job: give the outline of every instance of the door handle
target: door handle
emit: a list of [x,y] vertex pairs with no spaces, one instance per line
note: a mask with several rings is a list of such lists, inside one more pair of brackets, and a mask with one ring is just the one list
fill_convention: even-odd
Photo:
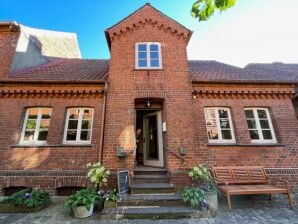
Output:
[[143,141],[145,144],[145,139],[147,138],[143,137]]

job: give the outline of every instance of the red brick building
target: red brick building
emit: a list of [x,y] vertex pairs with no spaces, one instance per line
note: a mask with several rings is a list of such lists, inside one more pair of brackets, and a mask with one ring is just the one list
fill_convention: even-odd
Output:
[[[129,170],[133,177],[134,170],[146,167],[158,167],[168,172],[170,181],[178,188],[186,182],[185,170],[201,162],[209,166],[240,165],[261,165],[266,167],[269,175],[278,175],[290,181],[293,187],[298,187],[298,123],[293,104],[297,106],[297,95],[294,88],[298,80],[298,65],[273,64],[269,65],[249,65],[245,68],[239,68],[214,61],[188,61],[186,47],[193,32],[147,4],[104,32],[111,55],[110,60],[91,60],[81,59],[75,36],[59,33],[48,33],[49,39],[43,40],[36,31],[25,28],[15,23],[0,23],[0,183],[3,194],[16,187],[40,187],[49,191],[53,194],[63,194],[63,190],[69,187],[81,187],[86,185],[85,166],[88,162],[100,161],[114,173],[119,170]],[[54,38],[58,35],[63,36],[68,42],[60,42]],[[24,52],[20,51],[27,36],[28,46]]]

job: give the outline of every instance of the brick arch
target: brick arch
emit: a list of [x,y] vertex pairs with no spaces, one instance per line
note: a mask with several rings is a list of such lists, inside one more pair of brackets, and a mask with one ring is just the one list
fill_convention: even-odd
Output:
[[1,189],[2,189],[10,187],[26,187],[31,188],[36,187],[36,185],[34,179],[27,177],[21,177],[16,176],[12,177],[5,177],[2,179],[1,180]]
[[55,189],[63,187],[87,187],[88,183],[88,179],[85,177],[62,177],[60,178],[56,178],[55,181]]

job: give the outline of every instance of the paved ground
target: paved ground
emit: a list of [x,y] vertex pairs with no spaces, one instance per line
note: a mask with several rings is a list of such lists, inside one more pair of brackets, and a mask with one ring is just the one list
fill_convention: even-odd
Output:
[[[98,213],[87,219],[81,220],[76,219],[69,216],[61,204],[57,203],[42,211],[36,213],[26,214],[0,214],[0,223],[7,224],[76,224],[91,224],[95,223],[106,224],[113,224],[117,223],[126,224],[149,224],[153,223],[172,224],[245,224],[263,224],[267,223],[274,224],[298,224],[298,205],[293,210],[289,209],[286,196],[280,195],[274,195],[272,201],[268,201],[265,196],[246,196],[234,197],[232,204],[234,208],[232,212],[228,212],[225,199],[220,199],[219,204],[219,210],[216,218],[208,219],[191,219],[169,220],[100,220],[100,214]],[[294,197],[296,202],[298,202],[298,193]]]

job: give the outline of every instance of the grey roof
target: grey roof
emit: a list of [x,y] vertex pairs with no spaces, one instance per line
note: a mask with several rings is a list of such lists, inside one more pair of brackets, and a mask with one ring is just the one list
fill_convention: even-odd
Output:
[[189,60],[189,69],[192,80],[197,81],[222,81],[231,82],[229,81],[238,82],[298,82],[298,64],[281,64],[279,62],[277,67],[277,63],[269,64],[250,64],[244,68],[238,67],[215,61],[211,61]]
[[60,32],[47,30],[37,29],[29,27],[23,25],[19,25],[20,29],[20,36],[17,44],[16,49],[11,67],[11,71],[14,71],[30,67],[48,63],[54,59],[61,58],[81,58],[81,55],[78,43],[76,34],[74,33]]

